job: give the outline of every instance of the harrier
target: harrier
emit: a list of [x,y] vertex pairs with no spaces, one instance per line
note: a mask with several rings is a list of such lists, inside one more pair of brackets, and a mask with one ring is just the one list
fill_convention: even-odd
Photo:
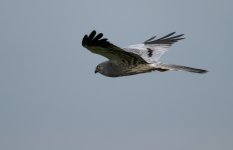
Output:
[[100,63],[95,69],[95,73],[99,72],[103,75],[110,77],[116,77],[132,75],[154,71],[164,72],[172,70],[177,71],[185,71],[195,73],[200,73],[202,74],[207,72],[207,70],[199,69],[185,66],[170,64],[166,64],[159,62],[160,58],[168,49],[172,44],[180,40],[184,39],[183,34],[175,35],[175,32],[169,34],[160,38],[153,37],[140,44],[131,45],[126,48],[121,48],[116,46],[108,41],[108,39],[104,38],[102,33],[97,34],[94,29],[90,34],[83,37],[82,44],[83,46],[92,52],[104,56],[110,60]]

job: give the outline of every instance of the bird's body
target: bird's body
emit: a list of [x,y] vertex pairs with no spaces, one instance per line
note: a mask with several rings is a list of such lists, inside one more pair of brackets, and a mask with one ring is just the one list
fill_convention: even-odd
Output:
[[107,41],[107,39],[102,39],[103,34],[101,33],[96,35],[96,31],[92,31],[89,36],[85,35],[82,42],[82,45],[89,50],[94,53],[99,54],[109,59],[109,60],[104,62],[97,65],[95,73],[99,72],[103,75],[110,77],[115,77],[132,75],[154,71],[158,71],[162,72],[170,70],[182,71],[186,71],[196,73],[206,73],[206,70],[189,67],[177,65],[164,64],[159,61],[160,57],[164,54],[173,43],[179,40],[183,39],[183,34],[174,36],[175,32],[174,32],[156,40],[154,36],[141,44],[131,45],[126,48],[120,48],[114,45]]
[[[102,74],[106,76],[112,77],[127,76],[141,73],[150,72],[156,70],[156,68],[152,66],[154,65],[152,64],[143,64],[131,65],[117,64],[113,62],[109,61],[107,61],[97,65],[103,67],[102,69],[97,67],[97,71],[95,72],[100,72]],[[98,71],[101,70],[103,71]]]

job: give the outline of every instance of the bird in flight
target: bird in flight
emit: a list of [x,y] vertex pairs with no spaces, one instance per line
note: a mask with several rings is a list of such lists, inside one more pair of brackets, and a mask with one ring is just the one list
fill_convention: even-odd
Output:
[[100,73],[105,76],[111,77],[115,77],[126,76],[155,71],[163,72],[172,70],[177,71],[185,71],[194,73],[198,73],[202,74],[207,72],[207,70],[190,67],[179,65],[169,64],[165,64],[160,62],[160,58],[168,49],[172,44],[180,40],[184,39],[183,34],[177,35],[173,32],[167,35],[160,38],[153,37],[140,44],[131,45],[126,48],[121,48],[109,42],[108,39],[104,38],[102,33],[97,34],[94,29],[89,35],[84,35],[82,42],[82,46],[86,48],[90,51],[97,54],[101,55],[105,57],[110,60],[101,63],[96,66],[95,73]]

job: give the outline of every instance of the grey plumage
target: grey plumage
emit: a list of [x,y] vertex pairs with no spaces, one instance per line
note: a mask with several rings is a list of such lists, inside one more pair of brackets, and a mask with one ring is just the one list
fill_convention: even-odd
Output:
[[104,75],[110,77],[114,77],[125,76],[154,71],[158,71],[162,72],[170,70],[181,71],[186,71],[196,73],[206,73],[207,71],[203,69],[199,69],[190,67],[168,64],[164,64],[159,61],[160,57],[165,53],[172,44],[180,40],[184,39],[183,34],[175,35],[175,32],[169,34],[158,39],[157,40],[155,36],[147,40],[141,44],[131,45],[126,48],[120,48],[116,46],[109,42],[106,38],[102,38],[103,34],[102,33],[96,34],[95,30],[90,33],[89,37],[88,35],[83,36],[82,45],[86,48],[92,52],[103,56],[109,59],[108,61],[99,64],[96,68],[95,73],[99,72]]

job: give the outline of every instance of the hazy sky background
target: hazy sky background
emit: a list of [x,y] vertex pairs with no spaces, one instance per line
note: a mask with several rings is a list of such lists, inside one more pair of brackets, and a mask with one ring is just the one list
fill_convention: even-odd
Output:
[[[115,0],[62,0],[0,0],[0,150],[131,150],[172,150],[233,150],[233,73],[232,68],[233,62],[232,58],[233,54],[232,44],[233,40],[233,0],[143,0],[139,1]],[[119,78],[108,78],[94,72],[95,66],[106,59],[100,56],[92,54],[81,46],[81,41],[83,36],[90,33],[94,29],[103,33],[112,42],[120,46],[139,43],[155,35],[162,36],[171,32],[175,31],[179,34],[185,33],[186,39],[175,44],[162,58],[163,62],[208,69],[209,73],[203,75],[180,72],[151,73]]]

